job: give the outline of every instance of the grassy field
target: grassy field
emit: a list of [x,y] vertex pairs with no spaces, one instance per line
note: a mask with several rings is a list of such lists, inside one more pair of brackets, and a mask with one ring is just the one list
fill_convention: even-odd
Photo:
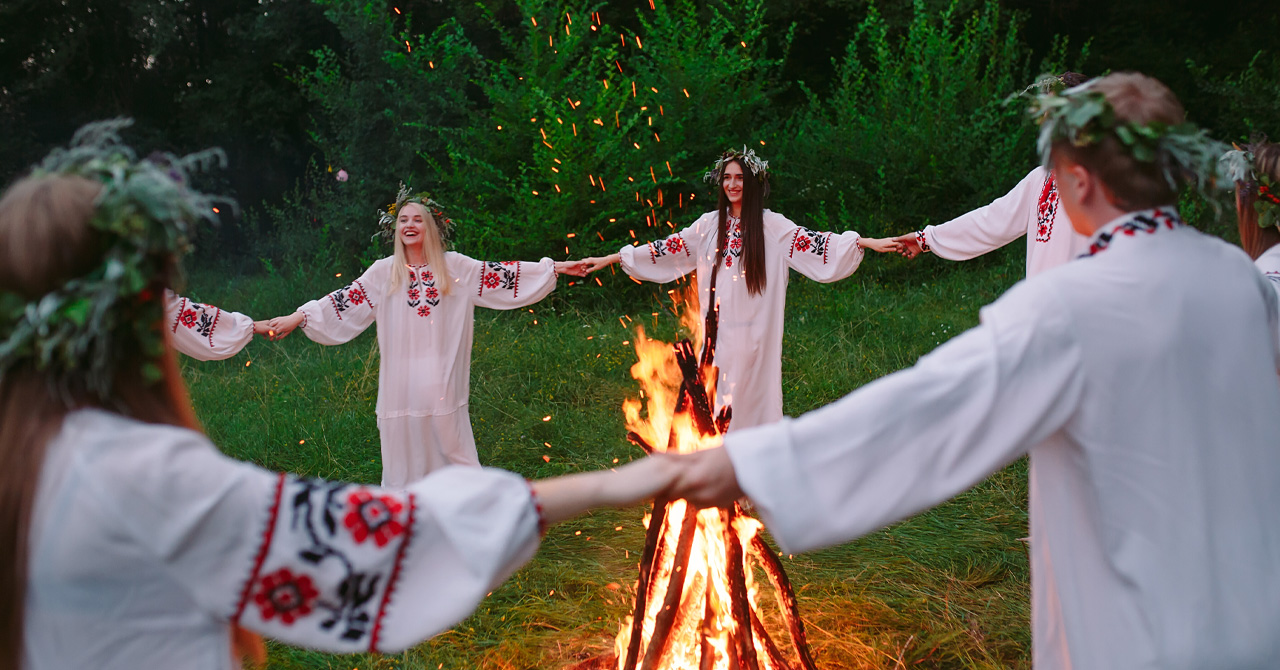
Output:
[[[1030,666],[1026,508],[1025,459],[936,509],[843,546],[783,559],[794,583],[819,666],[826,668],[1000,668]],[[564,287],[531,310],[500,312],[477,310],[470,410],[482,462],[533,478],[599,468],[638,457],[639,451],[624,441],[622,399],[637,392],[627,370],[635,358],[619,319],[624,313],[658,337],[671,338],[676,321],[660,300],[661,289],[636,289],[622,276],[608,276],[604,284],[626,291],[625,298],[607,298]],[[632,601],[644,508],[593,513],[552,529],[536,557],[455,628],[401,655],[332,656],[270,644],[270,668],[423,668],[557,669],[608,650]],[[926,257],[910,262],[894,257],[871,257],[851,280],[823,286],[795,276],[789,289],[784,362],[785,407],[789,416],[804,413],[903,366],[977,322],[978,310],[1022,276],[1022,254],[1016,248],[963,265]],[[380,478],[378,436],[373,413],[377,387],[378,354],[373,329],[342,347],[321,347],[297,334],[278,344],[257,340],[230,361],[183,364],[196,407],[210,435],[227,453],[274,469],[373,483]],[[303,278],[231,277],[211,273],[192,277],[192,295],[263,319],[285,312],[346,282],[330,275]]]

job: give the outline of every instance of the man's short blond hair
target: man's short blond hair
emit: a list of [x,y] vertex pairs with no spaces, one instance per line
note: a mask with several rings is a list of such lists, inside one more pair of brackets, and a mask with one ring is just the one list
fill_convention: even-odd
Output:
[[[1058,140],[1053,146],[1053,153],[1081,165],[1099,177],[1115,199],[1116,205],[1128,212],[1174,204],[1178,198],[1178,190],[1165,175],[1177,169],[1166,164],[1171,158],[1160,151],[1154,161],[1139,161],[1114,134],[1105,133],[1100,140],[1086,146],[1076,146],[1067,140]],[[1101,77],[1090,86],[1090,90],[1102,93],[1115,112],[1115,122],[1142,125],[1160,123],[1171,126],[1183,123],[1185,119],[1184,107],[1169,88],[1154,78],[1135,72],[1121,72]]]

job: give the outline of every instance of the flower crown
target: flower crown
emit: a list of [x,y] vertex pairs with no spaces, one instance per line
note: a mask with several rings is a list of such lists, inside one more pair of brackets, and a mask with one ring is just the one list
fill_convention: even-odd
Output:
[[109,399],[117,362],[136,347],[148,357],[141,372],[148,381],[159,380],[161,373],[156,361],[164,349],[163,332],[154,326],[163,316],[158,293],[178,268],[180,256],[189,250],[197,223],[202,219],[217,222],[216,205],[235,208],[234,201],[189,189],[188,175],[227,163],[221,149],[210,149],[185,156],[158,153],[140,161],[118,133],[132,124],[131,118],[90,123],[76,132],[67,148],[57,148],[32,169],[31,177],[54,175],[78,176],[102,183],[89,226],[100,234],[104,248],[103,261],[89,272],[30,302],[15,293],[0,291],[0,378],[20,362],[28,361],[49,375],[65,402],[71,403],[75,392],[87,391],[100,399]]
[[1258,215],[1258,223],[1260,227],[1280,226],[1280,190],[1267,173],[1257,170],[1255,158],[1250,146],[1242,147],[1233,145],[1234,149],[1223,154],[1219,161],[1219,172],[1231,183],[1237,184],[1242,193],[1252,192],[1253,198],[1253,206]]
[[442,245],[447,246],[449,235],[454,224],[445,212],[444,206],[430,198],[428,192],[411,193],[402,181],[397,196],[396,201],[385,210],[379,210],[379,232],[374,235],[374,239],[380,237],[384,240],[391,241],[394,237],[398,213],[409,203],[415,203],[423,206],[428,209],[435,222]]
[[758,157],[753,149],[749,149],[744,145],[742,151],[730,149],[725,151],[716,161],[712,169],[704,174],[704,180],[713,185],[718,185],[722,180],[724,167],[731,161],[736,159],[741,161],[762,184],[767,187],[769,174],[767,170],[768,162]]
[[1115,110],[1102,92],[1094,90],[1097,78],[1077,86],[1056,92],[1050,84],[1040,92],[1025,91],[1012,97],[1030,99],[1028,114],[1041,121],[1037,145],[1043,165],[1048,166],[1053,145],[1059,141],[1067,141],[1078,147],[1093,145],[1108,136],[1115,137],[1138,162],[1157,163],[1170,187],[1177,189],[1180,182],[1191,179],[1204,191],[1216,183],[1217,162],[1225,148],[1224,144],[1210,138],[1207,131],[1190,122],[1171,125],[1159,122],[1141,124],[1117,119]]

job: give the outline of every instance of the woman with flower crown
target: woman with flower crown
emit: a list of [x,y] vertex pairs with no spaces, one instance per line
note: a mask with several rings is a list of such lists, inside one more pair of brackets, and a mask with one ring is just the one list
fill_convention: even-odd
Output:
[[0,197],[0,670],[178,668],[225,670],[239,666],[239,655],[265,661],[259,633],[299,646],[342,653],[399,651],[458,622],[537,549],[541,528],[597,505],[630,504],[653,495],[670,482],[674,472],[663,459],[649,459],[608,471],[531,482],[494,468],[448,468],[398,490],[297,477],[227,458],[201,433],[177,367],[162,300],[196,224],[216,201],[186,188],[184,175],[220,155],[204,153],[167,162],[141,161],[117,137],[123,121],[90,125]]
[[1280,292],[1280,144],[1259,141],[1227,153],[1222,160],[1223,173],[1236,185],[1236,204],[1241,245],[1268,279],[1272,280]]
[[668,282],[697,271],[699,304],[709,329],[716,328],[714,359],[720,374],[717,383],[717,408],[732,406],[731,431],[774,421],[783,417],[781,365],[783,322],[789,268],[819,282],[832,282],[851,276],[862,260],[864,247],[880,252],[899,251],[900,245],[892,240],[866,238],[853,231],[838,233],[815,231],[796,224],[762,205],[769,194],[768,163],[746,148],[742,151],[726,151],[705,178],[718,187],[717,210],[705,213],[689,226],[665,239],[638,246],[623,247],[617,254],[587,259],[589,272],[620,262],[627,275],[643,281]]
[[479,466],[468,410],[474,307],[498,309],[515,309],[538,302],[555,288],[558,273],[584,275],[580,263],[556,262],[547,257],[538,262],[483,262],[446,249],[447,235],[452,223],[439,204],[422,194],[412,195],[402,186],[395,205],[380,218],[383,235],[394,239],[394,255],[375,262],[359,279],[324,297],[302,305],[294,314],[273,319],[269,326],[278,340],[300,326],[309,339],[332,346],[350,341],[377,320],[380,363],[377,414],[383,462],[383,486],[402,487],[448,464]]

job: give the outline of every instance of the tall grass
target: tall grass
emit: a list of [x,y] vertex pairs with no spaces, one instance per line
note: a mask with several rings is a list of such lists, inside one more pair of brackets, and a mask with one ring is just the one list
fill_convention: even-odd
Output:
[[[972,668],[1029,667],[1028,568],[1022,537],[1027,534],[1025,465],[1020,462],[936,509],[846,545],[784,560],[797,589],[819,665],[828,668]],[[596,301],[586,308],[564,281],[558,291],[529,310],[477,313],[470,406],[481,462],[533,478],[607,467],[639,456],[624,440],[621,400],[636,390],[628,375],[631,333],[618,322],[623,313],[659,337],[672,337],[676,326],[661,288],[621,310]],[[272,668],[559,668],[608,650],[631,601],[643,537],[642,508],[594,512],[552,529],[536,557],[458,626],[400,655],[335,657],[271,644]],[[882,375],[911,364],[938,343],[975,324],[978,310],[1021,276],[1021,256],[1015,249],[961,266],[926,257],[909,263],[896,257],[874,256],[849,280],[828,286],[793,277],[786,323],[784,370],[785,409],[791,416],[821,406]],[[213,440],[229,454],[270,467],[326,477],[376,483],[380,470],[374,413],[378,356],[372,330],[342,347],[320,347],[297,334],[280,343],[257,341],[228,362],[183,364],[197,410]],[[285,312],[345,281],[331,276],[301,279],[196,275],[190,288],[197,297],[262,318]],[[602,278],[610,290],[631,282],[606,273]]]

